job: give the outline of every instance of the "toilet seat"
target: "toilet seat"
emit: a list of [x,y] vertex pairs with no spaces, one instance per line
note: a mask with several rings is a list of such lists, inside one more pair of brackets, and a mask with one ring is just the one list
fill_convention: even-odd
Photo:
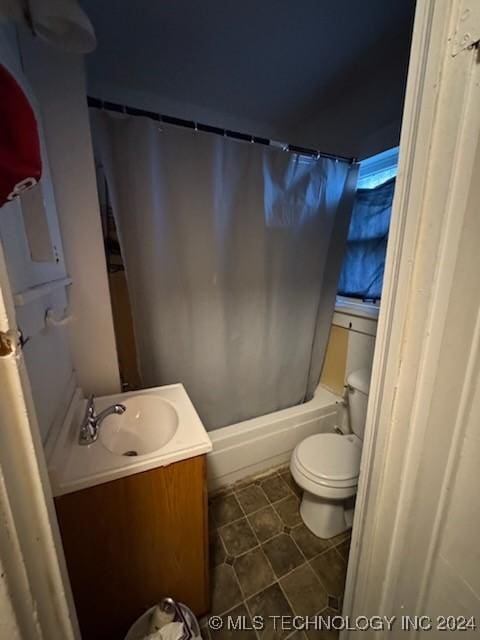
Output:
[[292,458],[292,462],[296,467],[295,471],[316,485],[337,489],[357,487],[360,464],[361,450],[361,441],[354,436],[346,436],[329,433],[312,435],[304,440],[295,448]]

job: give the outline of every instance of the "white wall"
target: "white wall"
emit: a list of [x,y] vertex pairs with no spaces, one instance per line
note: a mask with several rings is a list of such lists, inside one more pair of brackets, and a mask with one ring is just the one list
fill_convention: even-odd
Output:
[[403,103],[403,80],[406,73],[405,58],[398,57],[390,67],[373,73],[360,84],[345,84],[344,91],[335,95],[330,104],[314,116],[301,122],[296,127],[278,126],[271,122],[262,122],[214,110],[190,103],[176,101],[150,91],[134,89],[126,84],[122,86],[106,83],[93,76],[88,78],[88,94],[96,98],[172,116],[281,141],[317,149],[329,153],[362,159],[399,145],[401,122],[399,104]]
[[301,145],[317,147],[323,151],[362,159],[399,145],[401,120],[409,53],[405,46],[405,37],[391,37],[384,45],[384,57],[379,60],[378,55],[373,58],[367,56],[357,68],[353,67],[347,76],[340,78],[336,87],[332,87],[330,95],[324,97],[321,109],[310,118],[301,122],[290,133],[291,141]]
[[5,638],[9,638],[9,640],[21,640],[21,631],[18,624],[13,607],[12,600],[6,580],[6,574],[0,557],[0,637]]
[[[208,95],[201,95],[197,85],[190,100],[183,101],[169,97],[167,81],[165,90],[160,79],[153,77],[148,88],[132,78],[110,67],[113,80],[109,79],[107,71],[114,58],[109,50],[101,46],[92,59],[102,64],[88,64],[88,91],[93,97],[193,120],[321,150],[329,153],[362,159],[398,145],[400,136],[401,118],[409,54],[408,41],[410,26],[403,16],[402,22],[357,58],[352,60],[350,66],[319,92],[317,98],[310,100],[308,108],[304,111],[300,97],[294,116],[280,123],[275,116],[275,95],[265,96],[262,87],[255,83],[255,72],[244,88],[245,94],[253,101],[265,102],[273,107],[269,120],[252,119],[237,109],[236,114],[226,95],[223,108],[212,109],[199,105],[208,103]],[[166,67],[176,74],[187,73],[177,57],[167,61]],[[131,42],[131,66],[140,65],[139,43]],[[165,70],[165,60],[151,66],[153,76],[157,68]],[[306,90],[315,91],[315,76]],[[283,80],[287,86],[291,78],[287,75]],[[291,101],[295,104],[296,93],[292,92]],[[113,20],[111,29],[119,29]],[[285,47],[295,45],[286,41]],[[101,57],[103,51],[106,56],[106,62]]]
[[90,74],[88,78],[87,93],[93,97],[133,107],[140,108],[163,114],[188,120],[192,120],[226,129],[230,129],[272,139],[284,139],[286,131],[278,128],[271,123],[258,121],[245,117],[241,117],[191,103],[183,102],[170,99],[153,91],[149,91],[134,89],[128,84],[121,85],[108,83]]
[[[64,328],[46,329],[40,332],[35,332],[31,329],[38,324],[35,316],[43,317],[47,306],[53,301],[48,296],[44,301],[40,301],[17,308],[17,321],[19,328],[24,334],[24,338],[28,338],[23,351],[30,375],[31,387],[34,399],[41,436],[45,440],[49,429],[57,414],[72,375],[73,365],[66,334]],[[0,212],[0,237],[6,256],[10,284],[15,294],[30,284],[22,261],[28,251],[22,251],[22,243],[26,243],[21,210],[16,201],[3,206]],[[21,63],[14,28],[3,25],[0,29],[0,57],[14,73],[21,73]],[[66,275],[60,264],[60,270],[57,276]]]
[[478,533],[480,529],[480,502],[478,498],[478,492],[480,461],[480,379],[477,379],[470,415],[468,416],[464,438],[459,453],[454,480],[450,489],[449,504],[445,514],[438,552],[431,576],[431,589],[428,595],[426,607],[429,615],[434,616],[445,615],[446,611],[453,615],[461,615],[469,617],[480,612],[480,549],[478,543]]
[[[436,371],[432,373],[433,387],[430,402],[425,397],[425,434],[421,464],[416,479],[415,497],[412,501],[412,514],[420,524],[422,517],[428,518],[429,505],[436,505],[436,519],[431,534],[425,525],[421,536],[408,535],[406,542],[411,544],[414,537],[421,543],[428,540],[432,557],[425,581],[428,585],[425,601],[427,615],[475,616],[478,626],[480,612],[480,547],[478,542],[480,526],[480,501],[478,495],[480,484],[480,289],[478,285],[480,262],[478,243],[480,236],[480,118],[477,113],[480,96],[480,74],[478,68],[471,80],[476,90],[469,96],[471,108],[476,114],[474,121],[465,123],[464,137],[469,139],[468,148],[462,139],[457,148],[457,154],[468,157],[465,168],[457,156],[452,162],[460,177],[460,184],[449,186],[449,197],[461,199],[451,204],[450,217],[443,225],[449,229],[446,245],[453,245],[451,254],[436,256],[439,264],[438,287],[441,293],[441,306],[446,309],[443,324],[435,311],[435,328],[441,325],[432,339],[438,340],[439,348]],[[400,588],[408,590],[408,574],[401,579]],[[446,291],[447,273],[451,275],[451,289]],[[474,60],[475,53],[469,50],[464,56]],[[468,637],[478,637],[478,627],[476,632],[470,631]],[[480,14],[478,14],[477,31],[480,26]]]
[[[5,261],[4,242],[0,246],[0,333],[2,345],[0,363],[0,564],[0,638],[79,640],[79,635],[55,513],[34,404],[22,352],[13,339],[17,325],[16,311]],[[19,628],[16,629],[12,608]],[[59,384],[60,380],[51,380],[52,384]],[[44,369],[48,373],[48,359]]]
[[24,349],[24,355],[30,382],[42,439],[45,440],[54,421],[63,417],[59,414],[63,409],[65,402],[65,395],[68,391],[73,369],[73,365],[65,327],[47,329],[30,338]]
[[19,40],[26,74],[40,105],[57,205],[67,271],[73,282],[69,290],[70,310],[74,317],[67,330],[69,346],[78,381],[85,392],[103,395],[120,390],[120,382],[99,209],[87,107],[83,57],[69,54],[44,44],[23,31]]
[[[60,223],[63,248],[58,246],[59,261],[50,277],[60,278],[68,274],[73,280],[66,297],[63,289],[26,304],[17,307],[17,323],[27,339],[24,351],[41,434],[44,441],[53,422],[61,417],[72,382],[73,369],[85,393],[93,392],[99,395],[115,392],[120,388],[119,376],[102,237],[85,94],[83,60],[77,56],[71,56],[45,45],[25,32],[17,39],[13,27],[3,25],[0,31],[0,60],[4,57],[12,71],[25,76],[37,100],[37,106],[43,125],[58,216]],[[1,207],[0,234],[5,250],[10,281],[14,294],[39,283],[30,279],[28,265],[29,254],[20,206],[15,202]],[[42,321],[49,306],[62,310],[66,301],[73,320],[68,327],[46,327]]]
[[228,120],[242,131],[350,156],[364,157],[398,144],[414,0],[365,0],[352,10],[352,1],[323,2],[308,0],[298,3],[263,0],[261,6],[252,0],[235,4],[212,0],[198,4],[180,0],[173,4],[164,2],[145,3],[141,12],[129,0],[117,0],[114,9],[94,0],[83,0],[97,31],[98,47],[86,60],[90,94],[120,102],[137,94],[137,104],[143,105],[146,94],[156,95],[162,112],[225,127]]
[[[397,181],[368,411],[345,597],[345,615],[396,615],[398,623],[388,638],[414,638],[421,634],[401,630],[400,616],[476,616],[477,631],[453,631],[451,637],[477,637],[480,608],[479,487],[480,449],[480,259],[478,244],[480,236],[480,110],[480,69],[477,49],[468,45],[470,36],[480,34],[480,12],[465,12],[462,0],[442,4],[433,0],[418,0],[417,11]],[[431,637],[441,637],[444,632],[432,630]],[[356,637],[353,631],[344,637]]]

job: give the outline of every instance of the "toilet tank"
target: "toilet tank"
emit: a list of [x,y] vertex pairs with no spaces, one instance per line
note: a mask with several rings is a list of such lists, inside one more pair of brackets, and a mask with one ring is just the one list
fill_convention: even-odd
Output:
[[348,391],[348,402],[350,421],[350,425],[353,433],[359,438],[363,440],[366,416],[371,373],[368,369],[361,369],[350,373],[347,379]]

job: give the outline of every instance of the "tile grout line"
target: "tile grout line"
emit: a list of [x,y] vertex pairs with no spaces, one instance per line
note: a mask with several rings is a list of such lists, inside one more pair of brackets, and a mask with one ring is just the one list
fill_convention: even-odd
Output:
[[[255,593],[250,595],[248,599],[244,599],[244,604],[251,617],[253,614],[248,603],[248,600],[276,584],[277,584],[292,612],[295,613],[295,610],[287,595],[281,585],[280,580],[281,578],[278,577],[268,556],[264,551],[256,531],[252,529],[253,533],[258,543],[258,547],[262,553],[271,569],[272,575],[274,579],[272,583],[266,586]],[[274,509],[280,519],[281,523],[283,520],[274,507],[274,503],[272,503],[267,494],[266,497],[269,503]],[[281,577],[284,578],[299,567],[296,567],[286,574]],[[245,512],[239,500],[241,510]],[[245,513],[245,516],[249,525],[248,517]],[[293,543],[295,544],[295,541],[290,537]],[[257,630],[255,630],[257,637],[258,638]],[[272,539],[276,536],[271,536],[273,537],[269,539]],[[304,562],[302,564],[298,566],[303,566]],[[234,567],[234,571],[236,575],[236,572]],[[263,493],[265,493],[261,487]],[[280,535],[281,533],[276,535]],[[302,557],[304,557],[302,553]]]
[[[265,491],[261,485],[254,484],[251,486],[258,486],[268,503],[250,512],[249,511],[249,515],[256,513],[261,510],[268,507],[278,503],[289,498],[293,495],[295,495],[291,488],[287,486],[290,492],[291,493],[284,496],[274,501],[270,499]],[[237,499],[241,507],[240,501],[235,491],[233,494]],[[245,487],[243,490],[249,487]]]
[[303,552],[296,543],[296,542],[291,535],[290,537],[304,559],[304,562],[296,567],[286,574],[280,579],[278,579],[278,584],[291,608],[293,613],[296,614],[295,610],[292,604],[289,599],[287,594],[280,581],[282,579],[293,573],[297,569],[304,566],[308,566],[321,587],[324,589],[327,596],[327,604],[329,594],[319,577],[311,565]]
[[[247,513],[237,498],[238,505],[242,512],[242,516],[222,525],[216,527],[217,533],[219,534],[223,547],[226,549],[220,530],[241,520],[246,519],[247,523],[258,543],[260,547],[267,542],[285,531],[280,531],[262,541],[260,540],[249,519],[253,515],[264,509],[271,507],[279,519],[283,526],[283,528],[288,527],[290,531],[298,528],[304,525],[302,521],[292,526],[287,525],[278,511],[275,505],[282,501],[291,497],[290,495],[275,502],[270,502],[265,506],[251,512]],[[337,547],[345,542],[349,538],[346,537],[335,544],[331,544],[325,549],[309,559],[293,538],[294,537],[290,536],[298,549],[307,562],[316,558],[331,549],[337,549]],[[253,547],[252,549],[246,551],[238,556],[233,557],[239,557],[252,550],[257,547]],[[343,556],[337,551],[343,561]],[[232,555],[227,552],[227,555]]]
[[[235,520],[217,529],[218,534],[226,555],[228,557],[238,558],[258,548],[262,549],[263,545],[282,534],[289,535],[298,550],[306,562],[310,563],[322,555],[332,550],[335,550],[339,557],[345,562],[345,560],[341,553],[338,551],[338,547],[348,539],[348,537],[334,545],[333,544],[309,558],[306,555],[293,537],[282,530],[269,537],[262,541],[260,539],[251,524],[248,520],[248,516],[245,516],[252,532],[257,541],[257,545],[236,556],[234,556],[228,552],[221,536],[220,529],[244,519],[243,517]],[[303,522],[289,528],[288,525],[283,525],[290,529],[290,531],[302,527]],[[218,564],[223,564],[226,562],[224,561]]]
[[[235,490],[233,494],[234,495],[239,505],[241,510],[244,514],[244,516],[258,544],[258,538],[255,532],[251,526],[244,508],[236,495]],[[244,593],[243,589],[240,584],[240,590],[243,596],[243,603],[248,614],[252,617],[251,611],[248,605],[248,601]],[[234,565],[232,565],[232,569],[236,579],[239,584],[240,582],[237,575],[237,573]],[[254,629],[255,637],[259,640],[260,637],[256,629]]]
[[[292,531],[301,527],[302,525],[305,526],[303,522],[299,522],[292,526],[286,525],[281,516],[275,508],[275,504],[270,504],[266,506],[268,507],[263,507],[246,515],[241,516],[241,517],[216,527],[215,528],[218,534],[220,534],[220,529],[223,529],[228,526],[246,518],[251,529],[253,533],[259,542],[260,545],[264,544],[284,532],[280,531],[267,538],[262,542],[258,537],[256,531],[255,532],[249,518],[253,515],[271,506],[279,518],[284,527],[288,527]],[[316,554],[311,558],[313,559],[331,549],[335,549],[345,542],[349,538],[345,538],[339,542],[330,545],[325,549]],[[246,550],[245,553],[249,553]],[[308,558],[305,556],[306,560]]]
[[[275,584],[277,584],[293,614],[295,614],[295,610],[291,602],[280,581],[285,578],[299,568],[308,563],[303,553],[299,550],[301,555],[304,559],[304,562],[286,573],[280,577],[278,577],[268,556],[262,549],[262,543],[260,543],[259,538],[254,530],[254,534],[259,542],[259,547],[263,554],[272,572],[274,578],[273,582],[257,592],[249,596],[249,598],[254,597],[263,591],[269,588]],[[248,601],[246,599],[245,605],[250,614],[253,615],[248,605]],[[294,540],[289,536],[294,544],[298,548]],[[314,574],[318,578],[312,567],[310,567]],[[269,540],[270,540],[277,536],[272,536]],[[320,586],[324,585],[319,581]],[[281,535],[281,532],[276,535]]]
[[259,543],[261,545],[282,532],[280,532],[261,542],[253,528],[249,518],[263,509],[272,508],[283,526],[292,529],[302,525],[302,521],[293,526],[287,525],[278,511],[275,507],[275,505],[283,500],[289,499],[292,495],[281,498],[274,503],[269,500],[267,495],[268,503],[258,509],[251,512],[247,513],[238,499],[234,491],[232,494],[237,500],[238,505],[243,514],[242,516],[221,525],[216,524],[217,531],[221,536],[220,530],[226,527],[236,523],[243,519],[246,519],[249,526]]
[[[274,505],[281,501],[274,503],[269,503],[267,506],[251,512],[247,515],[243,510],[244,515],[231,521],[221,525],[216,525],[215,529],[220,534],[220,530],[232,524],[234,524],[245,518],[247,521],[255,536],[258,538],[249,520],[250,516],[251,516],[266,508],[272,507],[275,513],[279,518],[284,527],[287,527],[291,530],[296,529],[302,526],[305,526],[302,521],[292,526],[286,525],[281,516],[276,509]],[[325,549],[314,556],[316,557],[331,549],[335,549],[346,541],[348,536],[335,544],[331,544]],[[258,543],[263,544],[283,532],[281,531]]]
[[[247,603],[247,599],[244,592],[236,571],[234,564],[234,562],[231,566],[234,578],[239,588],[240,593],[242,597],[242,601],[229,610],[232,611],[234,608],[243,604],[245,607],[251,618],[252,615]],[[244,518],[246,519],[247,523],[251,530],[257,542],[259,542],[255,532],[252,528],[249,521],[245,511],[240,501],[239,501],[234,490],[230,495],[234,496],[244,516],[234,521],[236,522]],[[256,629],[253,629],[257,640],[260,640],[259,636]],[[224,542],[219,531],[219,536],[222,540],[222,544]],[[229,612],[225,612],[225,614],[219,614],[221,615],[225,615]],[[254,549],[258,547],[255,545]],[[226,546],[224,545],[224,546],[226,550]],[[249,551],[244,552],[248,553]],[[235,562],[235,555],[234,560]],[[217,529],[218,532],[218,526]]]
[[[302,521],[293,526],[290,526],[286,524],[278,510],[275,505],[282,501],[277,501],[277,503],[272,503],[271,507],[272,506],[275,512],[283,523],[284,523],[284,526],[287,526],[290,530],[297,526],[301,525],[302,523]],[[289,496],[285,499],[290,499],[291,496]]]
[[[312,615],[319,615],[329,607],[328,597],[331,595],[311,564],[318,557],[333,549],[338,557],[345,563],[345,559],[337,548],[348,539],[347,535],[335,545],[330,545],[322,551],[309,559],[291,535],[291,531],[302,526],[302,521],[293,526],[287,525],[278,511],[275,505],[294,496],[299,499],[298,494],[293,490],[282,476],[288,469],[288,467],[282,467],[283,471],[278,470],[264,476],[264,480],[278,476],[288,488],[289,494],[275,501],[271,500],[259,482],[252,481],[239,488],[217,495],[223,497],[234,496],[242,515],[241,517],[219,526],[215,517],[213,516],[216,531],[227,556],[233,558],[232,569],[236,583],[243,600],[220,615],[226,615],[235,608],[243,604],[251,617],[253,614],[248,604],[248,600],[277,584],[291,610],[295,615],[295,610],[280,581],[287,577],[297,570],[304,566],[308,566],[318,583],[324,590],[327,595],[327,605],[317,613]],[[235,560],[257,549],[259,549],[267,562],[274,580],[259,590],[246,597],[235,568]],[[282,533],[290,538],[304,561],[280,577],[275,572],[269,558],[263,549],[263,545]],[[236,556],[228,553],[220,531],[219,530],[244,518],[257,544],[243,553]],[[283,526],[283,530],[266,539],[261,541],[250,521],[249,517],[270,506]],[[252,486],[258,486],[267,503],[259,508],[247,513],[240,500],[238,494]],[[286,639],[290,638],[296,633],[295,629]],[[284,527],[289,528],[289,533],[285,534]],[[259,638],[257,630],[253,629],[255,636]]]
[[[241,517],[223,525],[222,527],[218,527],[218,522],[213,513],[213,517],[217,526],[217,532],[224,548],[227,553],[227,558],[228,556],[232,557],[229,553],[224,543],[220,530],[223,526],[228,526],[228,525],[243,519],[245,519],[249,527],[250,528],[257,543],[253,548],[246,551],[245,553],[248,553],[259,547],[262,552],[264,551],[261,548],[261,544],[256,533],[252,528],[246,512],[241,502],[238,498],[237,491],[233,488],[231,492],[226,493],[223,497],[227,497],[231,495],[235,498],[240,510],[243,515]],[[239,580],[234,563],[235,565],[235,556],[233,556],[233,561],[231,567],[234,579],[239,589],[242,598],[241,602],[237,604],[232,608],[228,609],[225,613],[218,615],[227,615],[229,611],[233,610],[234,608],[243,604],[245,607],[251,618],[252,613],[248,604],[247,599],[244,592]],[[248,484],[243,487],[242,486],[242,490],[247,488],[250,486],[255,486],[252,481],[251,485]],[[257,639],[258,640],[259,638],[256,628],[254,632]],[[272,575],[275,576],[276,575],[272,567]],[[254,597],[255,593],[248,597]],[[268,502],[268,496],[265,496]],[[270,585],[264,588],[269,588]],[[262,493],[264,493],[261,486]],[[268,563],[268,557],[267,560]]]
[[[226,611],[220,614],[215,614],[213,615],[218,615],[220,617],[224,617],[231,614],[232,611],[238,607],[242,605],[244,605],[247,612],[250,617],[252,617],[252,615],[247,605],[247,603],[245,599],[239,603],[235,605]],[[257,639],[258,640],[259,640],[259,637],[256,629],[252,629],[254,632]]]
[[338,597],[333,595],[328,592],[328,588],[324,583],[321,578],[317,573],[315,569],[312,565],[312,562],[329,551],[334,550],[341,559],[344,560],[340,553],[336,550],[336,546],[332,546],[327,549],[311,558],[311,559],[307,561],[310,567],[316,576],[322,586],[326,590],[327,596]]
[[[217,495],[209,496],[209,502],[210,504],[215,500],[221,497],[225,498],[230,496],[234,496],[241,510],[244,515],[239,518],[237,518],[224,524],[219,525],[215,518],[214,514],[212,514],[217,528],[223,527],[238,521],[243,517],[247,517],[254,514],[263,509],[273,506],[279,502],[288,498],[296,494],[280,476],[282,480],[286,485],[290,493],[289,495],[284,496],[278,500],[272,501],[260,485],[258,485],[253,481],[248,485],[246,485],[239,490],[226,491],[225,493],[220,493]],[[259,486],[267,501],[267,504],[247,514],[238,498],[237,493],[246,489],[250,486]]]
[[250,484],[245,486],[238,490],[234,490],[233,494],[234,493],[239,501],[238,494],[246,490],[251,487],[258,487],[267,501],[267,507],[270,502],[269,498],[268,497],[260,483],[258,485],[255,481]]
[[[210,493],[210,497],[213,499],[222,495],[226,496],[234,492],[240,491],[248,486],[265,480],[276,475],[281,475],[289,470],[289,465],[287,463],[276,467],[274,467],[262,473],[251,476],[248,482],[245,480],[240,480],[229,485],[226,485],[215,490]],[[246,483],[243,485],[235,489],[235,485],[242,482]]]

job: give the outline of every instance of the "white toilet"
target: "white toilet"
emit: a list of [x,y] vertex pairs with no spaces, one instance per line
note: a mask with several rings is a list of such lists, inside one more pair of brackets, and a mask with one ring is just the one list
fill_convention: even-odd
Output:
[[348,529],[352,525],[353,509],[347,509],[346,501],[356,495],[370,381],[370,371],[363,369],[351,373],[347,378],[348,394],[348,409],[352,434],[344,435],[333,433],[323,433],[310,436],[297,445],[292,455],[290,467],[294,479],[303,490],[303,496],[300,508],[300,514],[306,526],[318,537],[328,539]]

